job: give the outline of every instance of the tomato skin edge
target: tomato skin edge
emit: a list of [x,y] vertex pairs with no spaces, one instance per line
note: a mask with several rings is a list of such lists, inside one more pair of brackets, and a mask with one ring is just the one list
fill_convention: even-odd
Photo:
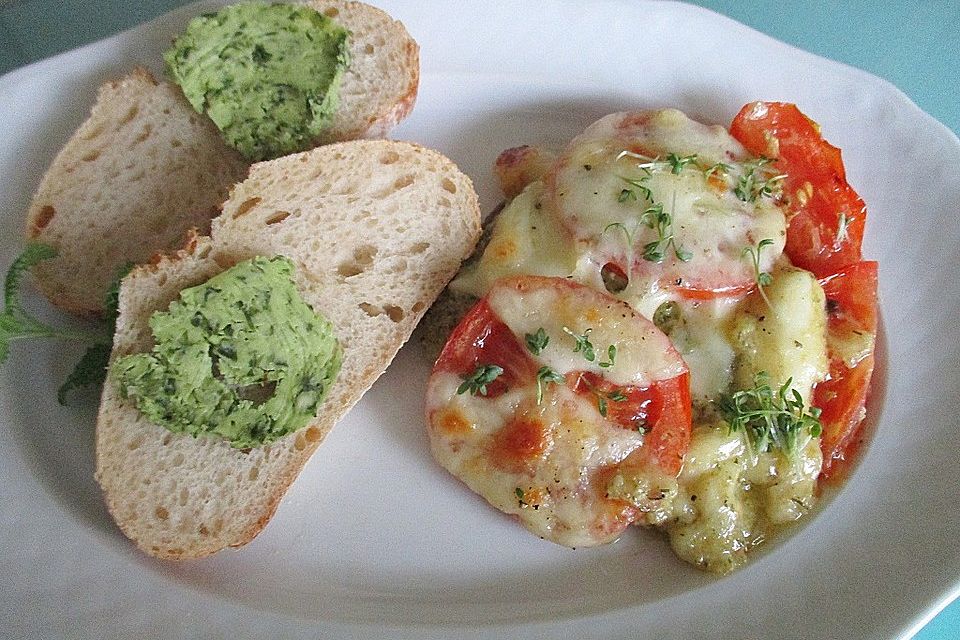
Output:
[[831,361],[830,366],[832,378],[817,385],[812,403],[822,409],[821,418],[823,429],[821,436],[821,451],[823,455],[823,463],[820,480],[829,480],[843,476],[847,468],[854,460],[865,418],[865,406],[869,396],[870,386],[875,360],[873,354],[863,360],[853,369],[846,368],[841,362]]
[[465,378],[481,365],[496,365],[503,368],[503,373],[487,386],[486,397],[495,398],[503,393],[520,380],[530,375],[535,375],[536,369],[533,360],[508,327],[496,316],[484,297],[468,311],[451,333],[433,367],[433,373],[440,371],[451,371]]
[[823,465],[820,478],[824,481],[842,477],[857,453],[875,364],[875,350],[851,368],[831,349],[831,332],[847,331],[851,328],[871,334],[875,345],[877,328],[877,280],[878,264],[873,261],[862,261],[820,280],[828,302],[828,347],[830,377],[814,388],[813,404],[821,409]]
[[[692,407],[689,370],[674,377],[656,382],[647,387],[618,387],[590,372],[576,372],[567,376],[568,384],[576,393],[587,394],[598,393],[606,395],[613,391],[619,391],[626,397],[624,401],[607,400],[606,405],[607,419],[627,429],[645,428],[644,450],[647,459],[656,464],[667,473],[674,475],[678,474],[691,439],[692,419]],[[638,424],[639,417],[643,424]]]

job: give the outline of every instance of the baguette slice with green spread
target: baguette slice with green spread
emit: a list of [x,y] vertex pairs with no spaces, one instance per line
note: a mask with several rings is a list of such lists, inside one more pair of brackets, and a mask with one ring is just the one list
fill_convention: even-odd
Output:
[[[245,176],[250,163],[225,143],[210,118],[193,110],[178,86],[155,79],[148,71],[138,68],[123,78],[103,85],[90,115],[56,157],[41,182],[26,216],[26,238],[56,247],[59,255],[33,269],[40,289],[55,305],[78,315],[93,316],[102,314],[104,294],[118,271],[130,263],[142,263],[157,251],[171,251],[181,244],[187,229],[196,228],[205,234],[231,186]],[[351,32],[347,42],[350,63],[339,84],[339,103],[328,126],[314,142],[319,143],[384,136],[412,110],[419,82],[419,48],[401,23],[368,4],[338,0],[322,0],[307,4]]]
[[[234,188],[221,216],[212,222],[212,238],[194,237],[184,249],[137,268],[123,280],[111,369],[101,400],[96,435],[96,473],[110,512],[124,533],[149,555],[174,559],[198,557],[247,543],[265,527],[287,489],[333,425],[351,408],[384,370],[477,241],[481,229],[478,202],[470,180],[442,155],[409,143],[385,141],[356,141],[336,144],[252,166],[248,179]],[[306,427],[265,445],[241,449],[220,438],[176,433],[146,419],[132,399],[123,397],[113,369],[122,356],[150,351],[153,340],[148,322],[154,311],[165,310],[184,288],[196,286],[251,256],[287,256],[295,266],[293,281],[304,300],[331,323],[342,352],[341,370],[316,416]]]

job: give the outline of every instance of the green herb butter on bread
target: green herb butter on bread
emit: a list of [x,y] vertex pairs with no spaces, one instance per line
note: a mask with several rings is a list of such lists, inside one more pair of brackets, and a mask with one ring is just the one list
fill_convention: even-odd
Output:
[[264,160],[312,148],[315,140],[331,122],[338,103],[341,78],[349,64],[348,31],[320,12],[303,5],[244,2],[195,18],[164,56],[170,75],[196,110],[209,116],[229,144],[250,160]]
[[149,322],[154,341],[152,351],[124,356],[112,365],[113,379],[125,399],[132,399],[140,412],[152,422],[172,431],[226,439],[237,449],[267,444],[304,427],[316,414],[342,366],[342,351],[331,324],[302,299],[292,279],[295,266],[287,257],[279,256],[273,258],[257,257],[239,263],[201,285],[185,289],[167,310],[153,313]]

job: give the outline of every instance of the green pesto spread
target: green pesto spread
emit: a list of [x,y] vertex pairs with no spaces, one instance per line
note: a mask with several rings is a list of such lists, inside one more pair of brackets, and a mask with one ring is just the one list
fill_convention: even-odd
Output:
[[198,112],[207,114],[221,131],[227,142],[250,160],[264,160],[311,148],[314,141],[330,121],[339,101],[339,83],[349,61],[347,42],[349,32],[313,9],[302,5],[249,2],[229,6],[216,13],[202,15],[194,19],[165,55],[169,73]]
[[110,372],[124,398],[132,398],[140,412],[150,421],[174,431],[227,439],[234,447],[249,448],[268,443],[304,427],[316,414],[341,366],[342,352],[330,322],[313,311],[302,299],[292,280],[293,264],[288,258],[256,258],[241,263],[198,286],[183,290],[167,311],[154,312],[149,322],[156,343],[150,352],[125,356],[114,363]]

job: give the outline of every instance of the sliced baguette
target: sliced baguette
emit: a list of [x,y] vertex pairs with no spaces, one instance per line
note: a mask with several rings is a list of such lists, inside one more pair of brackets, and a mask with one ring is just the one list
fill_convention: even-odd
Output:
[[[57,247],[59,255],[34,269],[39,288],[53,303],[74,314],[90,316],[102,313],[104,294],[119,270],[128,264],[144,262],[157,251],[171,251],[181,244],[188,229],[196,228],[205,233],[232,185],[243,178],[250,164],[224,142],[208,117],[195,112],[175,85],[155,80],[149,72],[139,67],[123,79],[103,85],[88,120],[84,122],[54,160],[40,184],[26,216],[26,238]],[[419,78],[418,46],[399,22],[366,3],[329,0],[309,3],[350,30],[351,66],[342,81],[340,103],[329,130],[318,143],[386,135],[414,106]]]
[[384,370],[476,242],[480,232],[480,209],[470,180],[441,154],[407,143],[387,141],[356,141],[332,145],[252,166],[248,179],[235,187],[212,227],[212,238],[193,238],[184,250],[137,268],[121,284],[119,317],[112,358],[149,349],[152,342],[147,320],[153,311],[165,308],[184,287],[198,284],[236,262],[257,255],[287,255],[297,264],[297,284],[307,302],[331,321],[344,350],[344,365],[316,419],[310,426],[269,445],[243,452],[220,440],[173,433],[145,420],[130,401],[122,401],[114,383],[107,381],[102,397],[96,432],[96,473],[110,512],[124,533],[149,555],[176,559],[197,557],[249,542],[268,523],[285,491],[333,425],[354,404]]
[[197,228],[205,233],[232,185],[246,174],[248,163],[224,143],[212,121],[193,110],[176,85],[157,82],[146,70],[138,68],[122,79],[102,85],[89,119],[82,124],[48,169],[28,210],[26,238],[57,247],[59,256],[33,269],[40,289],[52,302],[72,313],[91,316],[102,312],[105,292],[119,270],[127,264],[145,262],[155,251],[173,249],[182,243],[187,229]]

